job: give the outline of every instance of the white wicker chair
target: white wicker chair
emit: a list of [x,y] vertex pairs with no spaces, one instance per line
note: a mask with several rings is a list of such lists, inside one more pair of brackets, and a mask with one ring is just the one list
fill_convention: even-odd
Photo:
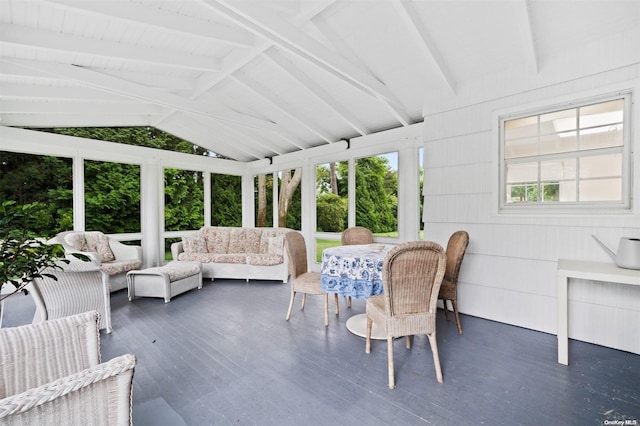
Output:
[[56,280],[48,277],[38,278],[29,284],[27,288],[33,298],[36,308],[33,323],[37,323],[48,320],[60,318],[93,310],[97,311],[100,315],[100,329],[105,329],[106,333],[111,333],[112,329],[111,324],[110,295],[108,284],[103,278],[103,273],[95,263],[82,261],[77,259],[71,259],[69,264],[60,263],[63,270],[49,268],[43,272],[56,276]]
[[18,425],[131,425],[132,382],[136,358],[129,353],[101,364],[98,324],[99,316],[97,312],[93,311],[36,324],[0,329],[0,424],[9,426]]

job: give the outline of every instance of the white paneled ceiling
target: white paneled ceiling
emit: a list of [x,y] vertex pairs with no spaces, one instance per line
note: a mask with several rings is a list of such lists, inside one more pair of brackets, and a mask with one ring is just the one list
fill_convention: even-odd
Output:
[[0,125],[21,127],[154,126],[226,157],[241,161],[251,161],[421,122],[423,111],[460,96],[459,89],[508,69],[528,69],[540,74],[549,58],[577,51],[594,58],[581,58],[583,63],[598,59],[584,45],[640,32],[640,0],[562,1],[538,0],[356,0],[1,0],[0,9]]

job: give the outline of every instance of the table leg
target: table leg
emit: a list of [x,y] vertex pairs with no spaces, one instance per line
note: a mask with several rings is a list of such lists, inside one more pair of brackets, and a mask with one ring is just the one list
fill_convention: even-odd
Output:
[[[367,318],[366,313],[351,316],[346,322],[346,326],[349,331],[354,334],[361,337],[366,338],[367,322]],[[371,338],[378,340],[386,340],[387,336],[383,329],[379,327],[374,323],[372,329],[372,333]]]
[[568,277],[559,274],[557,278],[557,328],[558,350],[558,363],[568,365]]

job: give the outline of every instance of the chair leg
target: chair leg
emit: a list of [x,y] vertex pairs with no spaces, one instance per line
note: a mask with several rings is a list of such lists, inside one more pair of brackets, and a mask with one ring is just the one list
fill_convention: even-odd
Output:
[[411,336],[405,336],[405,343],[406,349],[411,349]]
[[445,318],[448,322],[449,320],[449,316],[448,312],[447,301],[446,299],[442,299],[443,301],[443,305],[445,314]]
[[443,383],[443,379],[440,362],[438,352],[436,337],[436,332],[434,331],[433,333],[428,335],[428,337],[432,352],[433,356],[436,373],[437,380],[439,383]]
[[296,292],[292,290],[291,295],[290,302],[286,318],[287,322],[289,320],[292,312],[293,305]]
[[307,294],[305,293],[303,293],[302,298],[301,308],[299,309],[304,310],[305,305],[306,301],[306,298]]
[[462,332],[461,324],[458,311],[457,304],[456,300],[452,300],[452,304],[454,312],[456,322],[458,331],[460,335],[464,334]]
[[369,354],[370,353],[371,345],[371,340],[372,324],[373,324],[372,320],[368,315],[367,317],[367,325],[366,336],[365,353]]
[[395,389],[394,369],[393,348],[394,337],[387,337],[388,355],[388,365],[389,387],[391,389]]
[[329,322],[329,318],[328,313],[329,309],[328,308],[328,293],[325,293],[324,296],[324,301],[325,319],[325,326],[328,326]]
[[339,315],[339,301],[338,294],[336,293],[334,293],[335,299],[335,305],[336,315]]
[[352,304],[352,297],[350,296],[348,296],[348,308],[351,308]]

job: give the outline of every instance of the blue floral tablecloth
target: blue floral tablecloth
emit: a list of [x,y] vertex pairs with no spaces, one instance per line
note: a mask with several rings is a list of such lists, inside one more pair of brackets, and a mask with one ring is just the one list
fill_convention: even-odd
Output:
[[383,293],[382,272],[382,267],[385,256],[393,246],[385,245],[383,249],[376,251],[373,245],[352,245],[332,247],[324,250],[322,255],[321,272],[321,289],[326,292],[333,293],[354,298],[364,298]]

